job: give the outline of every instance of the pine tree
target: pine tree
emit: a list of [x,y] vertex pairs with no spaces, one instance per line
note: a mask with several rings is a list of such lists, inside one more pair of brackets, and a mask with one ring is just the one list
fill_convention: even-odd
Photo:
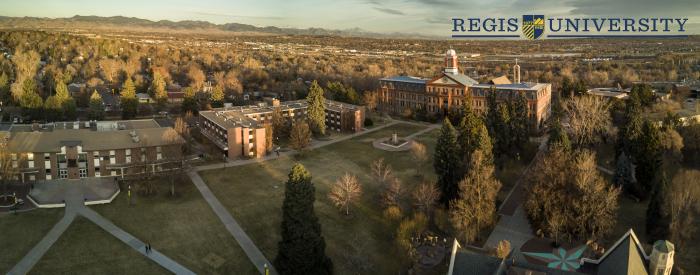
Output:
[[59,100],[56,95],[52,95],[52,96],[47,97],[45,101],[44,102],[44,106],[43,106],[46,117],[48,121],[58,121],[62,120],[63,114],[63,110]]
[[460,159],[459,154],[459,146],[457,142],[457,135],[456,131],[450,122],[448,118],[445,118],[439,135],[437,141],[434,156],[434,164],[433,164],[435,171],[438,176],[438,185],[441,190],[441,197],[440,202],[447,206],[451,200],[452,201],[458,197],[458,189],[457,182],[459,178]]
[[274,261],[274,266],[280,274],[333,274],[333,265],[330,258],[325,255],[325,241],[321,233],[321,226],[314,211],[315,189],[311,181],[311,175],[302,164],[297,163],[291,168],[285,188],[285,196],[282,207],[281,240],[278,245],[278,254]]
[[661,137],[658,127],[650,121],[646,120],[645,121],[642,127],[642,133],[639,139],[638,155],[635,157],[636,163],[636,167],[635,171],[638,187],[635,191],[636,195],[642,198],[646,198],[650,191],[653,190],[653,186],[654,180],[660,172],[662,165],[662,160]]
[[564,77],[562,83],[560,90],[560,95],[564,98],[569,98],[573,96],[573,85],[571,79],[567,77]]
[[191,87],[188,87],[184,88],[184,96],[181,108],[182,108],[183,113],[185,113],[189,111],[196,115],[197,114],[199,109],[199,105],[196,98],[195,97],[195,90]]
[[88,118],[91,120],[100,120],[104,119],[105,114],[103,105],[103,101],[101,96],[95,89],[90,97],[89,105]]
[[161,105],[168,101],[167,100],[168,98],[168,94],[166,88],[166,84],[165,80],[158,72],[154,72],[153,75],[153,80],[150,87],[150,90],[152,94],[160,106]]
[[511,115],[508,106],[502,102],[497,104],[495,113],[494,130],[495,139],[494,146],[494,154],[496,158],[500,158],[502,155],[507,154],[510,149],[512,144]]
[[120,100],[122,112],[122,119],[129,119],[133,118],[137,115],[138,109],[138,100],[136,96],[135,88],[132,79],[128,77],[124,83],[123,82],[122,89],[120,92]]
[[212,101],[212,106],[215,107],[223,107],[224,99],[225,95],[224,94],[223,86],[218,85],[214,87],[210,96],[210,100]]
[[530,120],[528,103],[524,93],[516,93],[516,97],[512,100],[510,113],[512,118],[511,121],[511,131],[512,139],[515,145],[522,151],[528,140],[529,136],[529,132]]
[[55,91],[55,95],[60,105],[61,105],[71,98],[68,89],[67,85],[62,81],[60,81],[56,83]]
[[627,155],[623,152],[617,159],[616,163],[616,167],[615,174],[613,179],[613,183],[617,186],[622,187],[623,190],[628,191],[630,187],[634,186],[635,182],[634,181],[634,172],[632,164]]
[[548,146],[549,150],[553,150],[558,147],[559,148],[566,151],[571,151],[571,144],[568,135],[561,125],[561,124],[557,118],[553,122],[551,127],[549,131],[549,135]]
[[481,127],[484,126],[483,119],[476,115],[472,109],[471,104],[471,98],[467,95],[464,100],[461,120],[458,129],[459,132],[458,141],[460,148],[460,154],[463,159],[471,159],[470,155],[476,148],[478,144],[478,138],[480,134]]
[[670,188],[670,184],[664,175],[660,174],[655,180],[654,190],[653,191],[648,206],[646,214],[646,225],[647,239],[651,242],[658,240],[664,240],[669,239],[671,218],[668,193]]
[[324,91],[315,80],[311,85],[309,92],[306,99],[308,104],[307,114],[307,118],[311,127],[312,131],[316,134],[325,135],[326,126],[325,123],[325,106]]

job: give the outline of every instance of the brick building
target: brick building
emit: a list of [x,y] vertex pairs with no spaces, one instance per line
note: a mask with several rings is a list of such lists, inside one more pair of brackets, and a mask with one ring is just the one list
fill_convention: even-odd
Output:
[[520,66],[516,64],[513,69],[513,83],[505,76],[495,78],[486,83],[481,83],[459,72],[458,65],[458,58],[454,50],[448,50],[445,57],[444,69],[441,74],[431,79],[409,76],[397,76],[380,79],[380,87],[378,91],[378,109],[385,112],[399,114],[407,110],[425,109],[428,113],[437,115],[446,114],[450,108],[461,106],[464,102],[465,96],[471,93],[471,102],[473,109],[480,113],[487,110],[486,96],[494,90],[498,101],[508,100],[518,93],[524,93],[530,108],[530,116],[533,129],[537,130],[548,117],[550,113],[551,89],[551,83],[540,83],[520,82]]
[[[200,111],[200,127],[201,133],[214,143],[228,158],[247,157],[259,158],[266,154],[266,134],[264,124],[271,123],[273,111],[279,109],[282,116],[288,119],[302,118],[306,116],[308,103],[304,100],[281,102],[273,99],[270,104],[247,106],[240,106],[220,108],[209,111]],[[365,115],[363,107],[334,101],[326,100],[325,104],[326,124],[327,130],[339,132],[357,132],[361,131]]]
[[56,123],[41,125],[15,125],[6,133],[7,137],[2,144],[10,154],[12,165],[18,168],[18,174],[14,180],[25,182],[37,180],[66,179],[76,179],[89,177],[124,176],[140,174],[146,172],[157,172],[180,167],[182,160],[182,145],[185,141],[171,127],[161,127],[153,120],[134,120],[129,121],[83,122]]

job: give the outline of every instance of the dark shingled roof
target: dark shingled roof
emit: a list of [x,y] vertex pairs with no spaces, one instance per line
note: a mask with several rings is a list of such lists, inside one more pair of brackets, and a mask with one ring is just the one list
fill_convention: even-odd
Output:
[[487,275],[493,274],[497,271],[502,260],[499,258],[466,249],[461,249],[456,253],[453,274],[456,275],[486,274]]

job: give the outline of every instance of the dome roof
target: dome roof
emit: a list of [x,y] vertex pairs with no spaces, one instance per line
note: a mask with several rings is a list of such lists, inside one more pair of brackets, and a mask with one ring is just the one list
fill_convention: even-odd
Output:
[[456,56],[456,52],[452,49],[448,49],[450,50],[447,50],[446,55],[447,56]]

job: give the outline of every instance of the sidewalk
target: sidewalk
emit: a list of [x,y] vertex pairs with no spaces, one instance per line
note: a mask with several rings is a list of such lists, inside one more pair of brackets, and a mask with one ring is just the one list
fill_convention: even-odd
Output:
[[155,250],[149,254],[145,254],[145,244],[120,228],[115,225],[111,222],[85,206],[83,190],[76,185],[70,185],[62,191],[66,205],[64,216],[44,237],[41,241],[37,244],[12,268],[8,274],[27,274],[33,267],[60,237],[70,225],[78,214],[87,218],[118,239],[171,272],[178,274],[195,274],[195,273]]
[[256,267],[261,274],[265,274],[264,266],[267,265],[270,269],[269,274],[277,274],[273,266],[265,257],[236,221],[214,195],[196,171],[189,171],[188,175],[199,191],[229,232],[235,239],[251,261]]
[[[225,163],[221,163],[211,164],[193,167],[196,171],[201,171],[217,169],[228,167],[245,165],[253,163],[257,163],[275,159],[284,156],[290,156],[295,154],[298,152],[291,150],[293,151],[280,152],[279,157],[275,154],[269,154],[261,158],[248,159],[230,160]],[[309,149],[314,149],[329,145],[343,141],[388,127],[405,122],[396,121],[392,121],[384,125],[378,126],[374,128],[344,136],[335,139],[322,141],[314,141],[309,147]]]

